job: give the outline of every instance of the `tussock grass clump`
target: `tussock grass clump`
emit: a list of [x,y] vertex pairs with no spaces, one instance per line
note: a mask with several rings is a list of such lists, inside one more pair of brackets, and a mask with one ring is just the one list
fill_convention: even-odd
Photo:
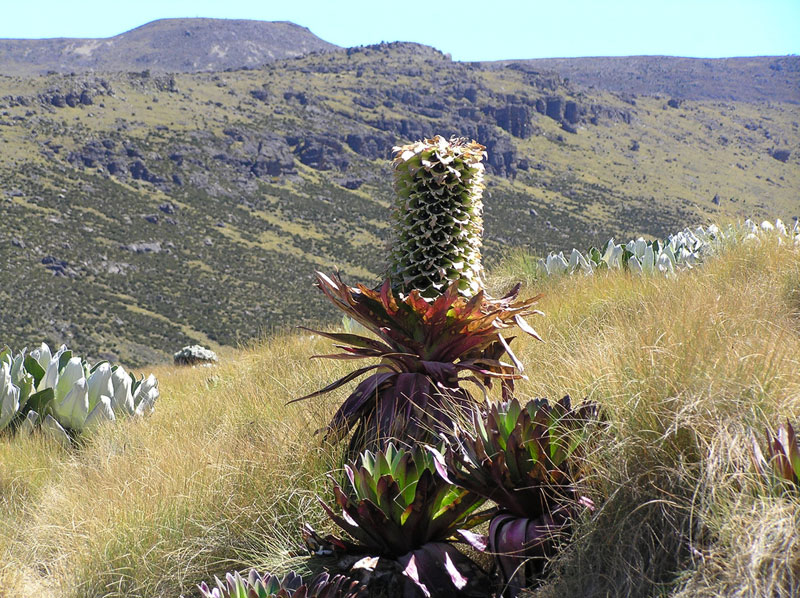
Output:
[[554,577],[536,596],[762,595],[792,596],[800,583],[800,501],[798,496],[771,496],[754,477],[748,453],[748,428],[774,428],[783,421],[800,419],[800,320],[794,297],[800,265],[797,252],[768,244],[728,248],[722,255],[690,273],[666,279],[642,278],[613,274],[531,282],[536,291],[545,291],[541,335],[549,342],[520,351],[531,382],[519,389],[534,396],[585,395],[602,405],[614,441],[597,446],[587,463],[589,491],[606,498],[592,519],[578,528],[577,539],[553,565]]
[[[641,278],[617,272],[529,281],[528,294],[544,293],[537,329],[546,343],[519,338],[513,342],[529,379],[516,385],[519,397],[587,397],[599,404],[607,427],[586,457],[583,493],[595,500],[596,510],[579,521],[543,585],[531,591],[533,596],[792,596],[800,582],[800,495],[769,489],[753,471],[749,453],[749,432],[800,420],[800,258],[795,250],[767,245],[732,247],[702,267],[670,278]],[[282,571],[310,566],[294,555],[304,521],[322,530],[329,526],[313,495],[331,496],[323,474],[340,466],[341,454],[321,445],[311,432],[324,426],[349,389],[343,386],[327,400],[284,405],[349,370],[347,364],[306,359],[329,349],[329,342],[302,334],[277,336],[250,348],[224,355],[218,368],[154,368],[162,393],[158,410],[143,421],[117,421],[90,432],[78,449],[65,450],[39,437],[0,437],[0,595],[31,595],[54,598],[196,596],[194,585],[232,569]]]

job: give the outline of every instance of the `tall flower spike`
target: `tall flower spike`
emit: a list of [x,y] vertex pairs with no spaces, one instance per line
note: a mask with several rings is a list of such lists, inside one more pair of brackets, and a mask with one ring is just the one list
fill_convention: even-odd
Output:
[[463,138],[454,138],[448,141],[439,136],[394,148],[394,167],[397,198],[392,214],[393,234],[389,273],[394,289],[405,294],[416,288],[425,299],[434,299],[457,280],[460,294],[469,297],[475,295],[483,286],[481,251],[483,228],[483,207],[482,200],[484,167],[481,161],[486,155],[485,148],[474,141],[469,142]]

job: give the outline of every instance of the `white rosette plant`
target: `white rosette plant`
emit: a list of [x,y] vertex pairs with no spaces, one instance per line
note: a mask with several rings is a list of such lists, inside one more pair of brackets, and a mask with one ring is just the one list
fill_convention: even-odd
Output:
[[6,362],[0,362],[0,430],[6,427],[17,414],[19,410],[19,406],[20,388],[12,383],[10,369]]
[[750,220],[721,229],[713,224],[707,227],[687,228],[663,240],[648,241],[641,237],[624,244],[617,244],[612,237],[601,249],[592,247],[586,255],[574,248],[568,260],[562,252],[550,254],[538,262],[540,272],[548,276],[577,273],[591,274],[600,269],[624,269],[637,274],[661,274],[669,276],[681,269],[691,269],[708,257],[717,253],[723,244],[738,243],[759,243],[773,240],[780,245],[800,247],[800,222],[796,221],[791,229],[778,218],[775,223],[764,221],[759,225]]
[[24,349],[15,359],[8,348],[0,353],[0,415],[0,429],[6,427],[15,419],[19,420],[19,429],[27,434],[38,425],[64,445],[68,445],[72,437],[105,421],[114,421],[119,417],[142,416],[152,412],[159,393],[157,379],[152,375],[138,380],[120,365],[112,365],[105,361],[92,365],[73,354],[63,345],[54,354],[45,342],[26,356]]
[[5,429],[25,406],[34,386],[34,378],[24,369],[25,349],[15,357],[9,349],[5,348],[0,353],[0,430]]

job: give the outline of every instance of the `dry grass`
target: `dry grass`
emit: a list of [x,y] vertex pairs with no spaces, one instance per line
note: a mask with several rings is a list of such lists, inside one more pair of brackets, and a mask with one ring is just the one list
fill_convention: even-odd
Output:
[[602,404],[610,428],[589,460],[589,491],[606,501],[591,520],[578,527],[576,540],[554,567],[557,575],[537,596],[793,596],[800,587],[800,497],[768,497],[749,474],[748,428],[774,427],[784,419],[800,420],[800,262],[797,253],[773,246],[735,248],[696,271],[667,280],[630,278],[617,273],[543,281],[542,290],[548,295],[541,306],[548,316],[538,324],[548,343],[529,346],[522,353],[531,381],[520,389],[531,396],[586,396]]
[[310,435],[326,420],[317,404],[284,407],[285,401],[308,391],[321,379],[334,375],[326,363],[309,367],[306,359],[317,342],[301,336],[283,336],[230,356],[219,368],[160,368],[155,371],[163,391],[156,412],[145,421],[122,421],[99,430],[79,449],[67,453],[39,440],[4,439],[0,445],[0,484],[4,492],[0,522],[0,589],[36,588],[36,596],[176,596],[212,574],[259,561],[280,563],[299,540],[300,513],[318,519],[313,496],[325,472],[336,466],[336,455],[329,456]]
[[[800,258],[796,252],[771,247],[737,248],[699,269],[668,280],[630,277],[621,273],[530,282],[530,291],[546,292],[540,306],[548,315],[534,323],[547,343],[516,341],[530,380],[518,387],[522,396],[586,396],[602,404],[608,425],[588,461],[587,491],[598,501],[598,511],[576,527],[575,537],[551,567],[552,576],[535,596],[790,596],[800,583],[800,496],[776,495],[752,476],[747,449],[749,429],[775,425],[786,417],[800,422]],[[323,518],[313,493],[325,490],[324,473],[338,466],[339,454],[321,448],[310,432],[324,424],[345,389],[329,399],[285,406],[285,401],[319,387],[349,366],[306,359],[329,348],[327,341],[305,335],[283,335],[229,355],[217,369],[156,369],[163,393],[154,415],[142,422],[124,421],[97,430],[78,450],[64,451],[39,439],[0,438],[0,595],[64,598],[190,596],[195,583],[233,568],[287,566],[303,520],[319,525]]]

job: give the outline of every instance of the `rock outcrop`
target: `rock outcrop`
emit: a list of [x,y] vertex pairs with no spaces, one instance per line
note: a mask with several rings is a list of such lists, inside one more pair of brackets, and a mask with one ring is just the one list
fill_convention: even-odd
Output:
[[184,347],[173,355],[173,360],[175,365],[184,365],[188,366],[201,365],[205,364],[210,365],[216,364],[218,360],[216,353],[200,345],[193,345]]

